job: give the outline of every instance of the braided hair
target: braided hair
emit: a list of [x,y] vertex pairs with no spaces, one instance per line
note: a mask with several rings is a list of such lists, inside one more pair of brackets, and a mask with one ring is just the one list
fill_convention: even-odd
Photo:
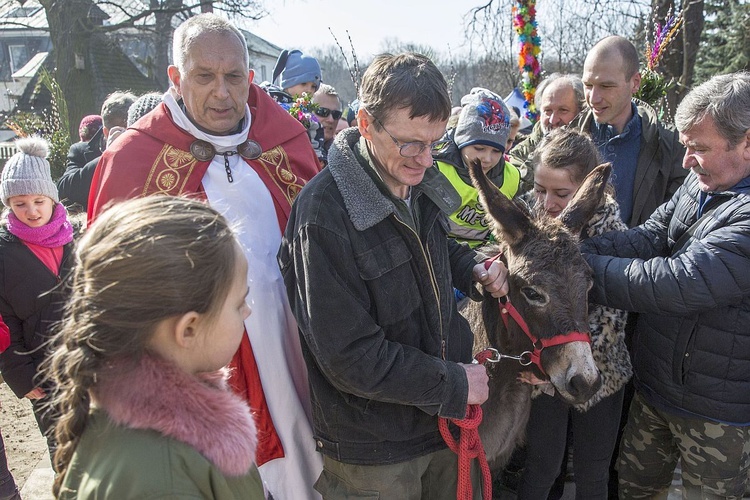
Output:
[[52,403],[59,415],[55,429],[58,446],[53,459],[57,475],[52,489],[58,497],[70,462],[87,424],[92,400],[91,392],[97,384],[97,372],[104,371],[113,360],[139,361],[159,322],[192,311],[211,316],[218,313],[229,292],[237,258],[235,237],[225,218],[203,202],[180,197],[152,196],[117,204],[102,214],[88,229],[77,246],[75,267],[69,284],[72,290],[61,325],[52,342],[53,352],[44,369],[57,384]]

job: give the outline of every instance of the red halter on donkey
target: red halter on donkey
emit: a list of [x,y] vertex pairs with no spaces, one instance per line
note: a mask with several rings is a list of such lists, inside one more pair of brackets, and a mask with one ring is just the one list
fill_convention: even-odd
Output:
[[[559,398],[571,404],[586,402],[598,389],[601,382],[592,356],[588,331],[588,290],[591,284],[590,270],[578,251],[578,234],[602,201],[611,169],[609,165],[599,166],[587,177],[565,211],[556,220],[546,216],[535,217],[505,197],[485,176],[478,165],[472,165],[470,171],[500,245],[488,251],[498,259],[502,255],[509,270],[510,291],[506,298],[499,302],[487,294],[481,303],[468,302],[460,311],[469,321],[475,333],[475,351],[486,357],[482,352],[489,346],[490,396],[482,406],[483,418],[478,430],[490,468],[495,472],[502,469],[523,437],[530,410],[531,386],[518,380],[522,371],[532,370],[536,377],[550,380]],[[517,363],[498,363],[505,358],[515,359]]]

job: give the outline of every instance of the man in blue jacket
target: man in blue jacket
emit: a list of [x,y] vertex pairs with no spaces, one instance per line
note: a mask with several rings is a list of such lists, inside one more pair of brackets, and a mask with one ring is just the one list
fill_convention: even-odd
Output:
[[750,72],[717,76],[692,90],[679,105],[674,121],[686,150],[682,165],[690,172],[683,186],[644,223],[623,233],[612,233],[584,242],[583,249],[596,277],[591,300],[608,306],[639,312],[632,352],[636,393],[632,403],[621,446],[619,462],[620,499],[650,498],[667,493],[677,461],[681,460],[683,485],[689,498],[741,498],[747,488],[750,461],[750,247]]

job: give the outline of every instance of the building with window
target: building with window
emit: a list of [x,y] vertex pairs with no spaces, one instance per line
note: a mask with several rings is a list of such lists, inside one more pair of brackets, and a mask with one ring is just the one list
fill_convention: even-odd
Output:
[[[76,65],[90,65],[94,82],[95,97],[98,107],[113,90],[129,90],[138,94],[150,91],[166,91],[166,80],[162,74],[167,70],[157,68],[157,45],[163,37],[159,37],[156,20],[153,14],[132,22],[132,18],[149,9],[149,0],[120,0],[116,2],[94,2],[87,16],[93,25],[111,28],[127,21],[128,26],[115,30],[107,29],[95,34],[96,42],[91,44],[90,53],[76,56]],[[5,118],[15,110],[43,109],[49,100],[36,84],[40,68],[54,69],[54,48],[50,39],[45,8],[36,0],[27,0],[22,2],[0,2],[0,130]],[[243,29],[248,46],[250,65],[255,71],[255,82],[270,80],[276,59],[283,49]],[[171,26],[176,28],[185,16],[171,16]],[[0,157],[7,151],[7,140],[0,143]],[[171,46],[167,56],[171,59]]]

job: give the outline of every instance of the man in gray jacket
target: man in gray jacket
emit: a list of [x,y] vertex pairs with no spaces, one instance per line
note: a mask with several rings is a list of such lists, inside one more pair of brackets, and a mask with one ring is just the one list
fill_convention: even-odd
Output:
[[741,498],[746,489],[750,464],[750,243],[750,72],[741,72],[715,77],[689,92],[677,109],[676,124],[686,151],[681,165],[691,173],[674,196],[641,225],[623,233],[612,233],[583,242],[583,249],[596,277],[591,300],[608,306],[639,312],[632,352],[636,392],[622,440],[619,462],[620,498],[650,498],[667,492],[677,460],[681,460],[683,484],[689,498]]
[[[376,497],[391,498],[455,499],[458,470],[457,456],[446,446],[438,430],[438,417],[464,419],[467,404],[481,404],[488,396],[487,375],[483,366],[471,364],[473,336],[465,319],[458,314],[452,287],[478,298],[475,281],[496,297],[507,293],[507,268],[494,262],[486,272],[473,250],[448,238],[446,213],[452,213],[460,203],[460,196],[433,165],[432,150],[444,134],[451,107],[445,79],[429,58],[409,53],[397,55],[385,54],[376,57],[363,76],[359,94],[358,126],[338,133],[329,152],[329,165],[306,185],[295,200],[278,257],[291,306],[298,323],[310,383],[316,447],[324,454],[324,469],[315,487],[327,499]],[[475,499],[480,497],[479,476],[474,476]]]

